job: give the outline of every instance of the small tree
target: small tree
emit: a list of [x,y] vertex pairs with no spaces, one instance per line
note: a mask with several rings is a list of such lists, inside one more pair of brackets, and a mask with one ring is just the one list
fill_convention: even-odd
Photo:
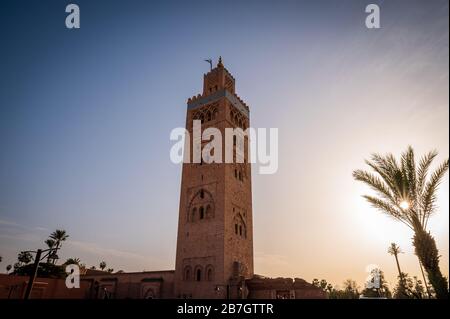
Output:
[[79,266],[80,266],[81,262],[82,261],[78,258],[68,258],[65,262],[64,264],[66,265],[75,264]]
[[23,263],[24,265],[28,264],[33,261],[34,258],[30,252],[23,251],[18,254],[18,262],[21,264],[19,265],[20,267]]
[[103,262],[100,262],[99,266],[102,271],[106,268],[107,265],[105,261],[101,261]]
[[402,277],[398,276],[399,280],[395,289],[394,290],[394,298],[399,299],[423,299],[425,295],[425,288],[420,280],[415,276],[412,278],[407,275],[409,274],[402,273]]

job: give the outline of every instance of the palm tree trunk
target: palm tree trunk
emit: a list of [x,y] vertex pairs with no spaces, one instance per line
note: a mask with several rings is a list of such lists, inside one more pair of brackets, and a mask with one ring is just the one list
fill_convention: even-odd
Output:
[[397,254],[395,254],[395,258],[399,274],[399,276],[402,282],[404,281],[402,272],[401,271],[399,263]]
[[395,258],[399,274],[399,276],[402,287],[403,294],[406,296],[406,285],[405,280],[401,271],[398,259],[398,255],[396,252],[394,256]]
[[438,250],[436,246],[435,239],[426,231],[422,228],[416,227],[415,232],[413,239],[413,244],[415,248],[415,252],[424,268],[428,276],[429,281],[433,288],[436,294],[436,299],[448,299],[448,286],[447,279],[443,276],[439,267],[439,254]]
[[423,277],[424,283],[428,296],[428,297],[430,300],[432,296],[426,279],[425,274],[423,269],[422,264],[419,259],[419,264],[421,272]]

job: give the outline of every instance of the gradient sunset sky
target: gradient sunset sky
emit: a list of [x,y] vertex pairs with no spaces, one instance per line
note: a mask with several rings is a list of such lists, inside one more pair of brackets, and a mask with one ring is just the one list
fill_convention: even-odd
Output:
[[[447,0],[419,1],[180,1],[76,1],[81,10],[81,30],[69,30],[64,27],[66,1],[1,1],[0,7],[0,238],[1,272],[16,261],[18,251],[40,248],[50,232],[57,228],[64,228],[70,236],[60,254],[60,258],[78,257],[89,266],[105,261],[109,267],[131,271],[174,269],[181,174],[181,166],[171,163],[169,134],[173,128],[185,126],[186,99],[201,92],[203,75],[210,67],[202,59],[223,57],[225,66],[236,77],[236,91],[251,108],[251,127],[279,128],[279,169],[275,175],[260,175],[252,169],[255,272],[260,275],[326,279],[336,285],[351,277],[362,286],[367,275],[365,269],[368,264],[379,264],[392,287],[396,280],[396,261],[386,252],[390,243],[397,242],[405,253],[400,255],[402,270],[411,275],[420,275],[418,261],[411,244],[412,233],[408,228],[371,208],[360,196],[371,191],[351,178],[353,169],[366,168],[364,161],[374,152],[399,154],[411,144],[419,155],[435,148],[440,152],[435,164],[442,162],[449,154],[449,28]],[[441,270],[448,276],[449,244],[449,179],[447,174],[439,192],[439,208],[428,224],[441,254]],[[381,7],[381,30],[370,30],[365,27],[365,5],[376,2]]]

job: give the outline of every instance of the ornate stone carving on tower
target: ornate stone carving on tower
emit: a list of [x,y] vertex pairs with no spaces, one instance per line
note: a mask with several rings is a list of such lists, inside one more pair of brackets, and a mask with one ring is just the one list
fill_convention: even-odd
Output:
[[[245,280],[253,277],[253,246],[251,168],[248,158],[248,137],[245,137],[244,150],[244,163],[192,163],[192,141],[190,142],[191,152],[191,163],[183,163],[180,200],[175,275],[175,298],[235,298],[246,297]],[[249,107],[235,94],[235,80],[224,66],[221,57],[216,67],[203,76],[203,93],[189,99],[187,103],[186,128],[193,137],[193,119],[201,120],[203,130],[209,127],[216,127],[225,138],[225,128],[240,128],[244,130],[249,127]]]

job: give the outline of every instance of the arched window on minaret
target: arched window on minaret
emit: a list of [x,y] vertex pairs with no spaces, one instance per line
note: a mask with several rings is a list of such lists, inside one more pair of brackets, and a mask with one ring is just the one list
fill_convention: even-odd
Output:
[[195,280],[197,281],[201,281],[202,279],[202,271],[200,266],[198,266],[196,267],[195,276]]
[[241,215],[241,214],[238,213],[233,219],[234,227],[235,234],[241,237],[246,238],[247,236],[247,232],[246,225]]
[[191,268],[190,266],[186,266],[184,270],[184,275],[183,279],[186,281],[190,281],[191,279]]
[[209,219],[214,218],[215,212],[215,207],[214,200],[210,192],[202,188],[200,188],[193,196],[189,204],[188,213],[189,211],[187,222],[196,222],[200,220]]
[[212,265],[208,265],[206,269],[206,280],[209,281],[213,281],[214,277],[213,267]]
[[206,213],[205,211],[206,218],[213,218],[214,216],[214,214],[212,210],[211,205],[207,205],[206,208]]

